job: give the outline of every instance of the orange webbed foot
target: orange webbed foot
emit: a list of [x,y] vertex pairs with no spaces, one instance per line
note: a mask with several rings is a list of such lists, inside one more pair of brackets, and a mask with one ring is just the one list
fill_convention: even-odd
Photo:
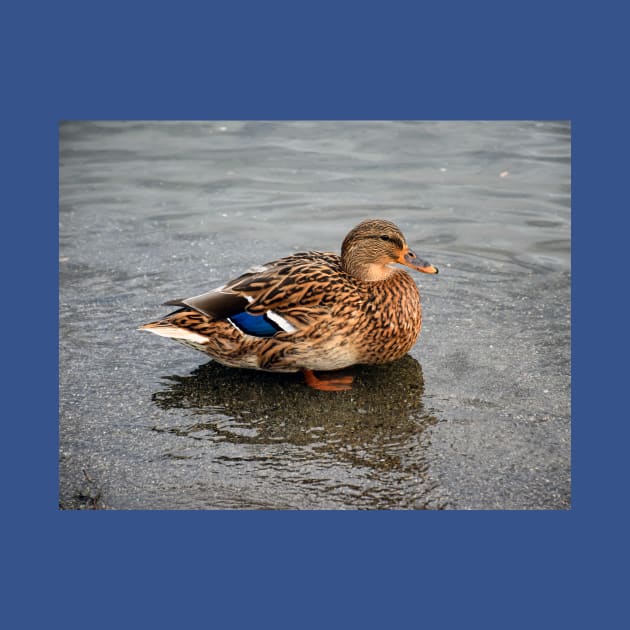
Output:
[[349,375],[344,376],[340,376],[329,374],[324,374],[319,377],[311,370],[304,369],[302,371],[304,375],[306,384],[311,387],[323,391],[346,391],[352,389],[353,376]]

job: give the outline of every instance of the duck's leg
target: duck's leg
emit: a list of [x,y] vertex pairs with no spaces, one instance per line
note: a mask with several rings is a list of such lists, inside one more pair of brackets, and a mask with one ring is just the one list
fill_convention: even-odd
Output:
[[339,391],[350,390],[353,380],[353,376],[349,375],[344,376],[340,376],[329,374],[322,375],[321,377],[316,376],[312,370],[304,369],[302,371],[304,375],[306,384],[315,389],[326,391]]

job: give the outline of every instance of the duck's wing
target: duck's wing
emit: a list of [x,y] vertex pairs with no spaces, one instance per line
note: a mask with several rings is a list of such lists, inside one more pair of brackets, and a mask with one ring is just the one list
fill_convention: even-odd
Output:
[[346,279],[338,256],[332,253],[306,252],[286,257],[251,269],[232,281],[211,291],[190,298],[168,301],[167,305],[191,308],[213,319],[228,319],[245,333],[257,336],[269,336],[279,332],[291,332],[308,325],[327,312]]

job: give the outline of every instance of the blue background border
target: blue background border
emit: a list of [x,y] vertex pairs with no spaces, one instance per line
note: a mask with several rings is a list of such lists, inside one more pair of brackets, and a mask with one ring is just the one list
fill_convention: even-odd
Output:
[[[627,338],[625,311],[616,305],[627,210],[627,156],[614,143],[628,133],[627,42],[623,19],[604,1],[594,13],[570,3],[451,2],[428,6],[420,3],[232,3],[231,8],[208,3],[111,2],[90,11],[85,3],[27,3],[2,11],[0,35],[3,69],[4,279],[7,406],[3,462],[5,488],[3,572],[8,584],[3,615],[31,628],[59,620],[65,627],[156,626],[184,627],[199,621],[218,627],[395,627],[433,623],[441,627],[567,627],[573,622],[610,628],[623,605],[623,581],[615,579],[616,567],[627,571],[627,530],[624,454],[627,420],[615,408],[628,368],[617,369],[602,352]],[[573,126],[573,507],[569,512],[335,513],[239,513],[61,512],[57,510],[57,139],[57,123],[64,119],[313,119],[571,119]]]

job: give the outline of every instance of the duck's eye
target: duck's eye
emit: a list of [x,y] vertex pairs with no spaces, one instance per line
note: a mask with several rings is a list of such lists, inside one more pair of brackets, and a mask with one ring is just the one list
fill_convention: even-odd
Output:
[[392,238],[388,236],[384,235],[380,236],[380,238],[385,241],[392,242],[393,242]]

